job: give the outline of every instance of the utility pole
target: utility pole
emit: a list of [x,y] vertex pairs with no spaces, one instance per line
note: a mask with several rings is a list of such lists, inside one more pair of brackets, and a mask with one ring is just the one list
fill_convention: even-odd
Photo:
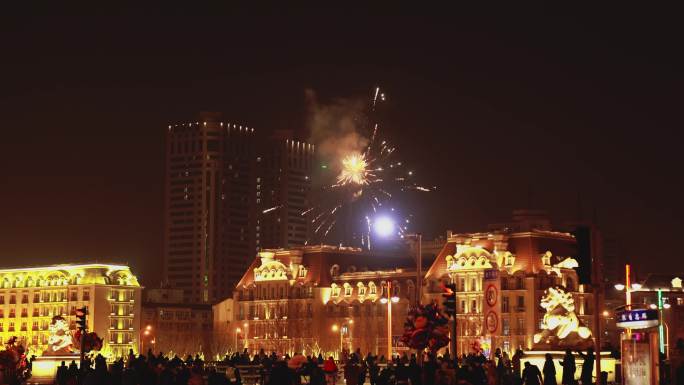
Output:
[[442,295],[444,299],[443,304],[444,310],[446,314],[452,317],[453,326],[453,330],[451,334],[451,348],[455,367],[458,367],[458,360],[456,340],[457,336],[456,297],[456,286],[454,283],[445,285],[445,291]]
[[594,349],[596,355],[595,359],[596,371],[596,384],[602,385],[601,366],[602,331],[601,322],[602,306],[603,302],[601,299],[604,292],[604,286],[601,261],[602,262],[603,256],[602,237],[594,221],[589,227],[589,253],[591,265],[591,284],[593,288],[594,311],[593,320],[595,326]]
[[422,267],[422,234],[418,232],[417,237],[418,242],[417,257],[417,303],[419,306],[422,302],[423,283],[422,285],[423,278]]
[[392,356],[392,315],[391,280],[387,280],[387,337],[388,341],[387,344],[387,350],[388,354],[387,359],[387,363],[391,362]]

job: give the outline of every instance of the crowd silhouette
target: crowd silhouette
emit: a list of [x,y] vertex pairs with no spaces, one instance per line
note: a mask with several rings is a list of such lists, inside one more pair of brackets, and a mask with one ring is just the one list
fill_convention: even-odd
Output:
[[[161,353],[154,354],[151,350],[145,355],[135,356],[131,350],[128,356],[108,364],[104,357],[98,355],[92,360],[86,359],[83,371],[79,370],[76,361],[62,362],[58,369],[55,381],[59,385],[238,385],[246,384],[275,385],[333,385],[337,384],[360,385],[367,383],[377,385],[556,385],[556,368],[552,356],[548,353],[542,370],[526,361],[521,365],[524,355],[523,350],[517,350],[512,356],[498,349],[489,358],[478,352],[454,358],[448,352],[441,356],[427,355],[419,358],[415,354],[395,356],[388,360],[382,355],[342,352],[338,360],[320,355],[306,356],[299,354],[280,356],[273,352],[268,355],[263,349],[253,354],[246,350],[227,355],[219,362],[206,362],[199,356],[189,356],[184,359],[177,356],[170,358]],[[574,353],[567,351],[564,358],[558,362],[562,370],[562,385],[579,385],[575,378],[576,366]],[[585,361],[580,376],[580,384],[585,385],[592,384],[592,373],[594,354],[591,348],[586,354],[578,352]]]

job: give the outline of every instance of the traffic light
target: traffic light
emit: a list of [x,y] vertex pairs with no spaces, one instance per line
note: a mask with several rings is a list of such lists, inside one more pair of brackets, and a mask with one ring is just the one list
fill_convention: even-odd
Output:
[[455,299],[456,285],[454,284],[446,284],[444,287],[446,291],[442,295],[444,298],[443,304],[445,313],[448,315],[455,317],[456,313],[456,297]]
[[77,318],[76,324],[77,324],[79,330],[84,331],[87,329],[87,307],[81,307],[83,308],[78,308],[75,310],[75,314]]

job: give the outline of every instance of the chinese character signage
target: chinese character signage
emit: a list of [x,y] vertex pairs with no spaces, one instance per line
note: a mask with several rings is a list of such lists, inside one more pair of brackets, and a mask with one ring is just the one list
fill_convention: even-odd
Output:
[[641,309],[639,310],[628,310],[617,313],[617,320],[616,325],[621,328],[640,329],[655,327],[659,325],[658,311],[650,309]]

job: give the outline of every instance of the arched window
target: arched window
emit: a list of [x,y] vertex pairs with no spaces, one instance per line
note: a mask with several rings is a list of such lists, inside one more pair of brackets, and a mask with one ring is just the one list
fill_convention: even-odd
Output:
[[335,284],[332,284],[332,297],[338,297],[340,293],[340,287]]
[[358,290],[358,295],[361,296],[365,296],[366,294],[366,288],[361,281],[357,284]]
[[372,295],[377,295],[377,289],[376,285],[372,282],[370,282],[369,285],[369,294]]
[[339,265],[336,264],[331,267],[330,272],[331,276],[335,277],[338,276],[339,272]]
[[346,283],[344,284],[345,290],[345,296],[348,297],[352,295],[353,289],[348,283]]

